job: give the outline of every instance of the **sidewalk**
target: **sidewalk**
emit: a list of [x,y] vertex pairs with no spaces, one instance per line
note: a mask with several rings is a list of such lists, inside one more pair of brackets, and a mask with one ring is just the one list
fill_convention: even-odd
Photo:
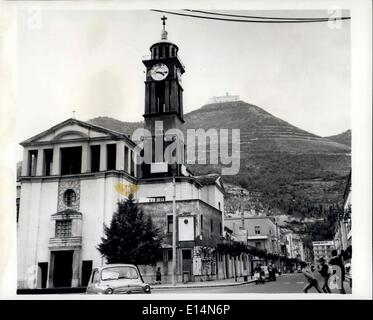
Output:
[[233,278],[218,280],[203,281],[199,282],[177,283],[174,287],[171,283],[156,285],[158,284],[152,284],[151,287],[152,290],[170,289],[177,288],[199,288],[212,287],[235,286],[242,285],[254,282],[254,281],[249,275],[247,281],[244,281],[244,277],[237,277],[237,281]]

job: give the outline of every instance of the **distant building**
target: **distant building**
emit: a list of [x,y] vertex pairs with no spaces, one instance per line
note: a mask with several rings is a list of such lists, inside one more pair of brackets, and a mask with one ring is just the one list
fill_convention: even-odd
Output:
[[351,217],[352,209],[351,211],[352,206],[351,181],[351,172],[347,181],[343,198],[344,203],[343,208],[343,213],[339,214],[337,223],[336,224],[334,239],[336,249],[341,253],[341,250],[345,250],[352,245]]
[[234,234],[239,235],[240,241],[244,242],[251,246],[255,247],[259,249],[265,250],[269,253],[280,254],[281,252],[280,241],[279,242],[280,232],[279,228],[272,218],[267,216],[255,217],[249,217],[245,216],[243,217],[225,217],[224,222],[226,226],[233,230]]
[[231,102],[239,101],[240,100],[240,96],[238,95],[229,95],[227,92],[225,96],[215,96],[209,99],[208,104],[218,103]]
[[332,257],[331,253],[335,248],[334,241],[314,241],[316,242],[312,242],[313,247],[314,261],[316,262],[321,258],[328,260]]
[[286,244],[287,256],[290,258],[294,259],[298,259],[302,261],[306,261],[306,257],[305,250],[303,242],[298,234],[295,234],[290,232],[285,234]]

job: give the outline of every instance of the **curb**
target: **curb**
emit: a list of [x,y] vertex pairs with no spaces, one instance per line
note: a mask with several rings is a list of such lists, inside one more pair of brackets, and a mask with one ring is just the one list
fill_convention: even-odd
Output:
[[[256,281],[252,279],[247,281],[241,282],[234,282],[215,284],[214,283],[207,285],[197,285],[199,284],[193,285],[181,285],[171,286],[173,285],[158,287],[157,286],[153,287],[151,285],[151,290],[173,289],[186,288],[204,288],[221,287],[238,286],[253,283]],[[277,275],[277,277],[281,277],[285,275],[283,274],[279,275]]]
[[206,288],[219,287],[238,286],[247,284],[255,282],[255,280],[250,280],[248,281],[243,282],[225,283],[216,284],[202,285],[183,285],[169,286],[155,287],[151,287],[151,290],[159,290],[168,289],[193,288]]

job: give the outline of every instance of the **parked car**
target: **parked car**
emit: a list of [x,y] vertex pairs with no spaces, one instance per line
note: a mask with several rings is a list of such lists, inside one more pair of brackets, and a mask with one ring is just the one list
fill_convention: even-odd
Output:
[[86,291],[87,294],[119,294],[142,293],[152,293],[149,284],[145,283],[138,268],[134,265],[130,264],[109,264],[93,269],[92,271]]

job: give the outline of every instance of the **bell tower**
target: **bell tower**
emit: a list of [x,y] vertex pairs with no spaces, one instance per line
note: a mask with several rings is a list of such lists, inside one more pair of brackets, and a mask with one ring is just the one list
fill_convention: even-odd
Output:
[[[159,118],[165,121],[165,118],[173,118],[171,127],[177,127],[184,122],[183,117],[183,89],[181,85],[181,79],[182,75],[185,71],[184,66],[178,56],[179,47],[167,39],[168,34],[165,28],[167,18],[162,16],[163,28],[161,36],[161,40],[153,44],[150,48],[151,55],[143,61],[146,68],[145,95],[145,111],[144,115],[145,121],[145,127],[149,128],[153,119]],[[169,129],[165,127],[165,130]]]
[[[185,68],[178,55],[179,49],[177,45],[168,40],[168,34],[166,30],[166,22],[167,18],[164,16],[161,18],[163,26],[161,36],[161,40],[153,44],[150,48],[150,54],[142,61],[146,68],[145,91],[145,106],[144,111],[145,129],[152,133],[152,144],[153,154],[152,165],[159,164],[163,164],[163,168],[167,167],[167,173],[164,168],[162,172],[155,173],[148,165],[142,168],[144,175],[169,176],[176,168],[170,166],[163,153],[155,152],[155,144],[161,140],[163,145],[163,152],[172,143],[177,140],[178,144],[177,152],[178,164],[184,163],[184,143],[183,138],[176,135],[166,134],[169,129],[177,129],[181,130],[184,122],[183,115],[183,90],[181,82]],[[162,130],[156,125],[162,122]]]

